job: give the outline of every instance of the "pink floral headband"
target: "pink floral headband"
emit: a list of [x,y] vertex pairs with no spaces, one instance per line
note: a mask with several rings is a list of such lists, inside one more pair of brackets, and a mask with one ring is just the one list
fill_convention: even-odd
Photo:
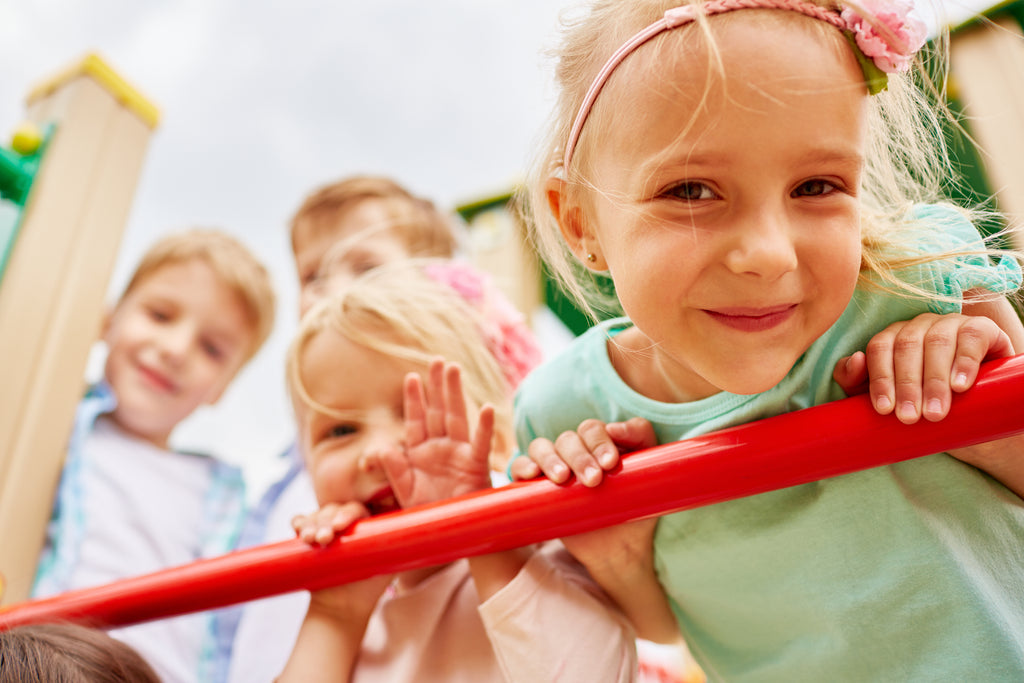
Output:
[[541,362],[542,351],[534,335],[527,325],[524,317],[515,307],[490,281],[484,274],[467,264],[455,261],[441,263],[430,263],[424,267],[424,271],[432,280],[449,286],[482,315],[484,323],[482,333],[492,354],[499,363],[509,387],[513,391],[527,374]]
[[568,168],[584,124],[599,94],[611,75],[626,57],[642,45],[661,33],[694,22],[700,14],[707,16],[743,9],[781,9],[793,11],[830,23],[846,33],[861,65],[870,94],[876,94],[887,87],[887,74],[909,69],[910,58],[924,45],[927,25],[913,14],[912,0],[864,0],[856,6],[849,1],[841,11],[824,7],[804,0],[709,0],[685,5],[667,10],[662,18],[643,29],[628,40],[609,58],[593,81],[575,118],[564,152],[563,168]]

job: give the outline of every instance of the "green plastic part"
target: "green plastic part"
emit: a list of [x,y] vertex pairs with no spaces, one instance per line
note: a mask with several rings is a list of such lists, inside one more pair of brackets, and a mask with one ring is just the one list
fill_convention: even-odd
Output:
[[44,131],[41,144],[36,145],[32,154],[21,154],[11,149],[0,147],[0,201],[0,221],[0,280],[1,282],[20,228],[23,212],[48,141],[52,136],[54,126],[50,125]]

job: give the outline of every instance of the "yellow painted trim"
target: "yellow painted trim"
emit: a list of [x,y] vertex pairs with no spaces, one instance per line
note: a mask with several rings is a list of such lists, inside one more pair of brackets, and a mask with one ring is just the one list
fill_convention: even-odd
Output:
[[80,76],[89,76],[110,92],[119,102],[132,111],[151,129],[155,129],[159,121],[159,109],[113,70],[104,60],[94,53],[89,53],[82,60],[33,88],[27,98],[28,105],[49,95],[66,83]]

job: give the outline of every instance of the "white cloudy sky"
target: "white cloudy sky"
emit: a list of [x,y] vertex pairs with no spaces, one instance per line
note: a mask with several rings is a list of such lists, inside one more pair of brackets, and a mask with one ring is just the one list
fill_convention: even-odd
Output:
[[[160,108],[163,117],[152,139],[111,288],[117,291],[144,247],[166,230],[192,225],[220,226],[242,237],[271,268],[279,292],[279,324],[270,342],[216,408],[200,414],[178,433],[179,443],[215,451],[229,459],[266,462],[291,439],[290,417],[283,393],[281,360],[296,317],[294,276],[287,243],[286,220],[308,190],[329,180],[360,171],[388,174],[447,207],[507,190],[521,174],[548,102],[550,69],[540,51],[554,40],[558,11],[571,0],[336,0],[329,2],[254,0],[91,0],[0,0],[0,139],[8,138],[24,111],[24,98],[33,84],[94,50]],[[959,5],[950,12],[959,20],[969,11]]]

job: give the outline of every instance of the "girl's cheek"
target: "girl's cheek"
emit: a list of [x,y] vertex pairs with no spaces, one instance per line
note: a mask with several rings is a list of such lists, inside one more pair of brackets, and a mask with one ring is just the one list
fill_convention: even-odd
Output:
[[319,456],[310,471],[314,489],[320,504],[349,502],[352,498],[351,492],[353,481],[354,471],[351,459],[343,453],[326,453]]

